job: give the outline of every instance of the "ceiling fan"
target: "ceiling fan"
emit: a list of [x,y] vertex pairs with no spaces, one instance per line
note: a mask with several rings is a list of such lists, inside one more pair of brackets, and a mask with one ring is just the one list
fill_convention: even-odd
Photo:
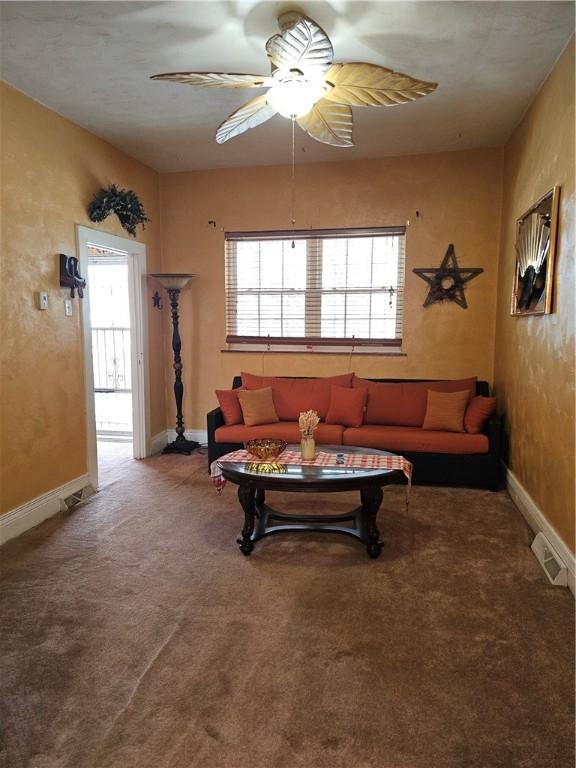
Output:
[[352,146],[352,106],[392,106],[413,101],[434,91],[438,84],[418,80],[407,75],[373,64],[363,62],[345,63],[333,63],[333,49],[329,37],[316,22],[298,12],[286,12],[277,19],[282,33],[271,36],[266,44],[266,52],[271,64],[271,75],[233,74],[206,72],[184,72],[153,75],[153,80],[167,80],[196,86],[216,88],[268,88],[267,92],[250,100],[228,117],[216,130],[216,141],[220,144],[266,121],[278,113],[293,120],[315,140],[335,146]]

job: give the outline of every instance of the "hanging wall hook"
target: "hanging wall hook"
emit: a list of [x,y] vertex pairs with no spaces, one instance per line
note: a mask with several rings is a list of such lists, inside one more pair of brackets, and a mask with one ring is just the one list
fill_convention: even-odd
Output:
[[79,298],[83,298],[83,290],[86,286],[86,280],[81,277],[78,268],[78,259],[75,257],[70,257],[63,254],[59,254],[60,264],[60,287],[70,288],[70,295],[72,299],[77,289]]

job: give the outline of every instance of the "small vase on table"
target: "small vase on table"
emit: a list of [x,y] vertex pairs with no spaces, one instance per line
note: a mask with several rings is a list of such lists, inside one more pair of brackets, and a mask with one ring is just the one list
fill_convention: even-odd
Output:
[[315,456],[315,440],[313,436],[302,436],[301,441],[301,456],[304,461],[310,461],[314,460]]
[[300,413],[299,420],[299,427],[301,434],[301,455],[303,461],[313,461],[315,457],[315,445],[314,432],[319,422],[318,414],[312,410]]

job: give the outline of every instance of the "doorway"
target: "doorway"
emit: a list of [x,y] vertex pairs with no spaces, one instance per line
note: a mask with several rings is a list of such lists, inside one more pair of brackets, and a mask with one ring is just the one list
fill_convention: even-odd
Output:
[[96,426],[97,441],[122,442],[132,444],[133,433],[132,422],[132,406],[130,336],[130,315],[128,281],[128,254],[90,245],[87,277],[90,293],[91,332]]
[[128,461],[149,455],[150,444],[147,366],[145,356],[147,332],[146,302],[146,260],[145,245],[79,226],[77,230],[81,272],[87,279],[87,289],[83,303],[84,366],[86,383],[88,472],[94,487],[111,482],[121,476]]
[[107,484],[114,479],[116,473],[133,455],[132,373],[131,358],[131,327],[128,274],[128,252],[89,244],[87,280],[90,294],[91,335],[98,473],[100,485]]

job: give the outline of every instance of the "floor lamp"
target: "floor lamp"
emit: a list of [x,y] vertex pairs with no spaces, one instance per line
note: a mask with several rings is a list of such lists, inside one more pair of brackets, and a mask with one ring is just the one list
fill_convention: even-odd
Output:
[[181,291],[195,275],[187,273],[154,273],[149,276],[158,279],[167,292],[170,300],[172,324],[173,328],[172,340],[173,358],[173,366],[175,374],[174,387],[174,394],[176,405],[176,439],[165,446],[162,453],[175,453],[188,455],[199,446],[198,442],[186,439],[184,435],[185,430],[182,409],[183,393],[181,351],[181,340],[179,330],[179,299]]

